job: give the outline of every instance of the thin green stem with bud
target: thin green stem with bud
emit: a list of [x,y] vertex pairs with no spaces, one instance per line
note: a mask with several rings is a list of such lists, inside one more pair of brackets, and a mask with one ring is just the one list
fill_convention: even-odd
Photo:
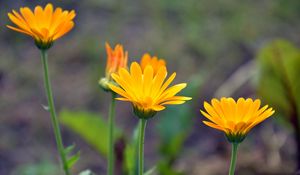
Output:
[[66,155],[64,151],[64,147],[63,143],[60,129],[56,113],[54,103],[49,75],[48,64],[48,59],[47,50],[41,50],[41,57],[43,65],[44,75],[44,82],[45,88],[47,95],[48,102],[48,106],[47,110],[50,112],[51,119],[55,137],[56,142],[58,151],[59,151],[60,157],[63,165],[63,169],[64,169],[66,175],[71,175],[70,172],[67,162],[67,160]]

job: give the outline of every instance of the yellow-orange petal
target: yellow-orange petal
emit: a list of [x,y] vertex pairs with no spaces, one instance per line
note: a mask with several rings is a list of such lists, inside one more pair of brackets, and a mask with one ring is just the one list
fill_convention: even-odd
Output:
[[232,98],[226,98],[224,97],[219,100],[217,99],[211,99],[211,104],[204,102],[204,108],[206,112],[201,110],[202,115],[212,122],[208,123],[204,122],[209,126],[220,130],[220,127],[224,131],[227,137],[230,142],[239,142],[243,141],[249,131],[255,126],[274,114],[274,110],[266,105],[260,108],[261,102],[259,99],[253,100],[249,98],[248,99],[240,98],[236,101]]
[[213,128],[217,129],[221,131],[224,131],[224,129],[217,125],[211,122],[207,121],[203,121],[204,124]]
[[12,13],[8,13],[8,16],[12,23],[14,23],[16,26],[7,25],[7,27],[13,30],[21,33],[26,34],[34,38],[36,44],[39,48],[44,50],[50,48],[53,42],[67,33],[71,30],[74,26],[73,18],[75,17],[75,11],[73,10],[70,12],[66,10],[63,13],[61,8],[56,8],[54,11],[52,3],[48,3],[44,8],[41,6],[36,6],[33,11],[27,7],[20,7],[19,13],[12,9]]
[[155,74],[152,66],[147,64],[143,71],[141,67],[137,62],[133,62],[130,66],[130,70],[124,69],[120,69],[117,74],[112,74],[112,77],[120,87],[118,87],[110,84],[111,90],[122,96],[119,100],[126,101],[130,101],[134,107],[134,111],[137,116],[141,118],[153,117],[157,112],[165,109],[165,105],[176,105],[184,103],[186,101],[191,99],[190,97],[180,96],[174,96],[181,90],[186,87],[186,83],[183,83],[172,86],[169,89],[168,87],[175,78],[176,74],[174,72],[164,83],[167,73],[167,68],[159,68],[158,72]]

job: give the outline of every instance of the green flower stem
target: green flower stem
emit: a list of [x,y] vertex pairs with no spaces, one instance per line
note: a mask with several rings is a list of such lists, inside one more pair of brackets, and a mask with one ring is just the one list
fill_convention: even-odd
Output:
[[114,152],[114,127],[115,109],[115,100],[116,94],[114,92],[110,92],[112,93],[112,97],[109,112],[109,139],[108,144],[109,151],[108,156],[107,175],[113,175],[114,173],[114,161],[115,157]]
[[65,172],[66,175],[70,175],[69,167],[68,167],[66,155],[65,155],[63,143],[60,129],[56,114],[55,109],[53,97],[51,87],[50,78],[49,80],[48,59],[47,50],[41,50],[41,56],[43,65],[44,73],[44,83],[47,94],[48,104],[48,111],[50,112],[52,124],[56,141],[57,146],[60,156],[61,160],[63,164],[63,168]]
[[239,143],[234,143],[233,141],[232,146],[231,160],[230,164],[229,175],[234,175],[236,163],[237,157],[237,152]]
[[144,142],[145,132],[146,124],[147,120],[145,119],[140,119],[139,138],[139,152],[138,156],[139,168],[139,175],[143,175],[144,171]]

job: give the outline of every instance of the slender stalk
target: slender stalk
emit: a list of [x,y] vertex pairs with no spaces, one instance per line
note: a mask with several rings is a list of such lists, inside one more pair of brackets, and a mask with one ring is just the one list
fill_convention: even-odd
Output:
[[232,147],[231,160],[230,164],[229,175],[234,175],[236,163],[237,157],[238,144],[240,143],[232,143]]
[[116,94],[114,92],[110,92],[112,93],[112,97],[109,112],[109,139],[108,144],[109,148],[108,159],[107,175],[113,175],[114,173],[114,161],[115,157],[114,152],[114,127],[115,109],[115,100]]
[[43,65],[44,73],[44,81],[45,89],[47,94],[48,104],[48,111],[50,112],[52,124],[56,141],[58,152],[59,150],[60,157],[63,164],[63,168],[65,172],[66,175],[70,175],[70,173],[69,168],[67,164],[67,159],[64,150],[64,148],[61,133],[55,110],[54,102],[52,92],[50,80],[49,76],[48,63],[48,58],[47,51],[45,50],[41,50],[41,56]]
[[146,124],[147,120],[145,119],[140,119],[139,137],[139,153],[138,157],[139,165],[139,175],[143,175],[144,171],[144,142],[145,132]]

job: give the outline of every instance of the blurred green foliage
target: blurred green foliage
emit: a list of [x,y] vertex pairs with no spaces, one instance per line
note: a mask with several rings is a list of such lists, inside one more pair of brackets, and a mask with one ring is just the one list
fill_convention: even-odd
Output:
[[144,171],[144,175],[151,175],[156,172],[156,166],[154,166],[154,167],[145,172]]
[[67,163],[67,167],[68,165],[69,169],[71,169],[75,163],[79,160],[80,156],[80,151],[78,151],[74,154],[71,153],[73,152],[75,148],[75,144],[74,144],[72,145],[71,145],[66,148],[65,149],[64,151],[66,156],[67,155],[68,156]]
[[138,140],[139,128],[140,124],[138,124],[135,128],[133,132],[132,137],[128,142],[126,145],[125,152],[125,161],[124,166],[125,172],[129,173],[127,174],[130,175],[136,175],[138,172]]
[[33,164],[26,164],[19,167],[12,172],[11,175],[50,175],[59,174],[61,173],[60,169],[61,170],[57,165],[52,162],[45,161],[41,161]]
[[[159,132],[161,138],[160,151],[162,153],[163,157],[159,163],[159,169],[160,173],[164,174],[168,174],[172,171],[176,174],[171,166],[174,160],[182,149],[183,144],[187,136],[190,131],[190,126],[191,122],[190,117],[187,116],[189,112],[190,108],[186,106],[181,109],[179,114],[175,107],[168,109],[168,115],[164,115],[161,120],[158,126]],[[108,148],[107,147],[108,144],[106,140],[107,138],[107,122],[103,120],[100,116],[94,113],[79,111],[74,112],[74,111],[63,110],[60,114],[60,119],[61,123],[65,125],[75,133],[82,137],[87,143],[95,148],[103,155],[107,155]],[[124,170],[127,174],[132,175],[136,174],[137,168],[137,158],[138,130],[139,124],[133,132],[132,140],[131,138],[126,145],[125,154]],[[116,139],[120,138],[120,130],[119,128],[115,138]],[[148,174],[152,173],[156,167],[149,170]],[[170,120],[172,120],[172,124],[167,124],[164,122],[170,123]],[[71,146],[70,148],[71,150],[75,147]]]
[[283,115],[289,120],[291,120],[291,115],[297,111],[293,112],[293,110],[300,110],[300,84],[299,80],[300,70],[300,49],[290,42],[286,40],[274,40],[263,47],[258,53],[257,57],[260,68],[258,86],[258,92],[267,103],[274,107],[277,113]]
[[297,162],[297,167],[300,168],[300,110],[300,85],[299,81],[300,69],[300,49],[293,44],[286,40],[275,40],[265,46],[261,50],[258,54],[258,61],[260,68],[259,80],[258,85],[258,91],[264,100],[274,108],[278,115],[282,116],[281,119],[281,123],[288,124],[293,130],[294,134],[294,138],[296,145],[296,154]]
[[84,170],[86,171],[82,171],[81,173],[78,174],[81,175],[95,175],[92,171],[88,170]]
[[[64,125],[83,138],[88,144],[92,146],[100,153],[105,156],[107,156],[108,152],[108,125],[106,121],[102,118],[100,114],[92,113],[93,112],[79,111],[75,111],[63,110],[60,114],[60,122]],[[113,139],[118,139],[121,135],[120,128],[119,130],[116,126],[115,138]]]
[[173,170],[172,166],[178,156],[181,152],[183,147],[184,142],[188,135],[191,131],[192,120],[191,119],[191,112],[190,106],[184,105],[180,107],[180,110],[178,110],[178,107],[168,107],[168,110],[162,113],[162,116],[159,116],[159,122],[157,127],[158,129],[158,134],[160,138],[160,146],[159,144],[160,153],[162,157],[158,163],[158,169],[161,175],[173,175],[178,174]]

